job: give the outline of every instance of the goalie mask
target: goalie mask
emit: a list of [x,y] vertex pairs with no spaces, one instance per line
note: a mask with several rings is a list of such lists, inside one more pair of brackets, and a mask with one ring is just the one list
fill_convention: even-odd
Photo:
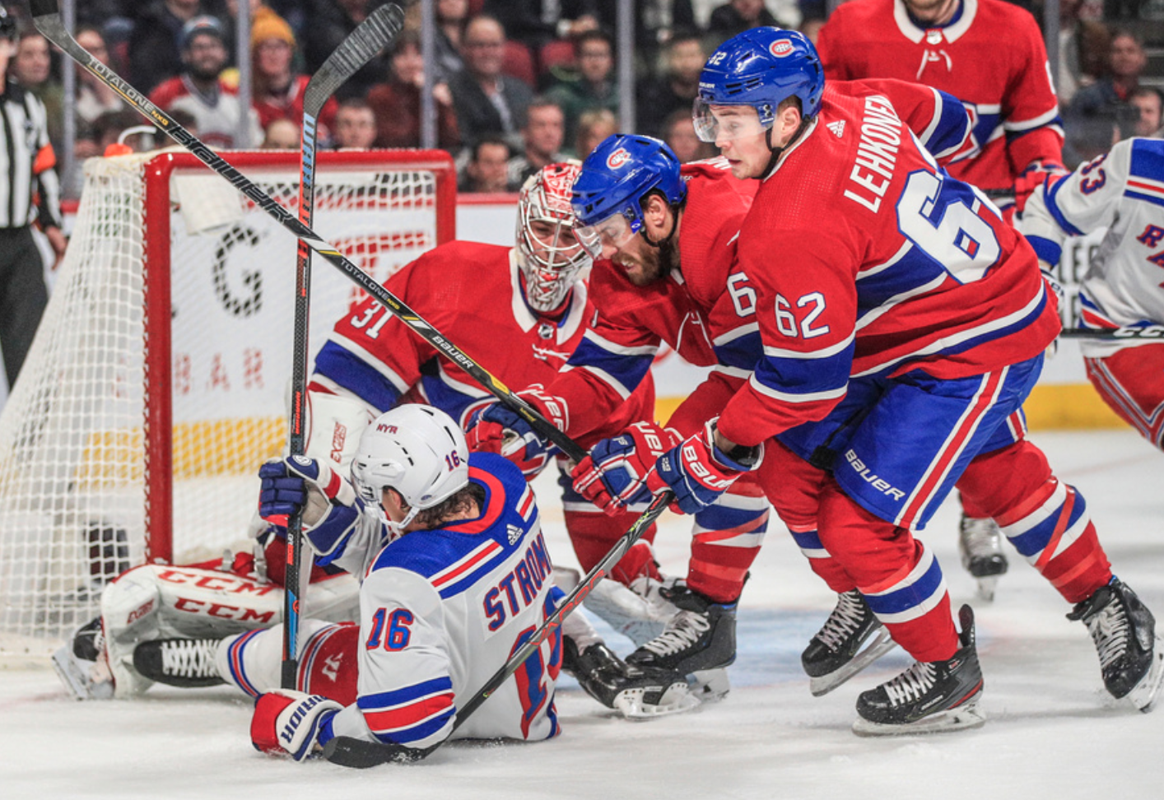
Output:
[[576,220],[571,205],[572,186],[580,171],[580,164],[574,162],[550,164],[528,178],[522,188],[519,200],[516,238],[527,303],[536,311],[549,312],[557,310],[567,297],[580,271],[592,263],[587,249],[579,239]]
[[[421,510],[432,508],[468,484],[468,450],[463,431],[446,413],[431,406],[408,404],[391,410],[374,420],[364,432],[351,466],[351,477],[357,492],[369,507],[380,511],[382,519],[395,534],[401,533]],[[407,517],[398,523],[388,520],[381,505],[382,493],[386,487],[398,491],[409,506]]]

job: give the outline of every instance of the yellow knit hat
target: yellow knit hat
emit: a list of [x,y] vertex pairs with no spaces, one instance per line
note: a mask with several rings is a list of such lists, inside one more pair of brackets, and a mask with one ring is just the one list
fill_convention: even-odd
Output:
[[257,11],[252,22],[251,39],[251,46],[253,50],[262,42],[269,39],[278,39],[284,41],[292,47],[296,47],[296,40],[292,29],[288,23],[274,11],[265,7],[261,7]]

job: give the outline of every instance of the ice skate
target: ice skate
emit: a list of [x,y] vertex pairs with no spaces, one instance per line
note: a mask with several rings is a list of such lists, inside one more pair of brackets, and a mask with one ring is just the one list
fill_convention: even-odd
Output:
[[679,610],[659,636],[641,646],[627,658],[627,662],[640,667],[670,670],[693,677],[695,691],[707,699],[722,697],[730,688],[724,668],[734,663],[736,651],[735,636],[736,604],[719,604],[683,585],[678,585],[671,589],[664,589],[663,593]]
[[647,576],[639,576],[628,586],[613,580],[602,580],[593,588],[584,601],[584,606],[608,623],[616,631],[626,636],[638,647],[660,635],[668,622],[680,610],[661,593],[665,583]]
[[999,577],[1008,571],[1008,562],[1001,545],[1002,536],[999,527],[991,518],[972,518],[963,514],[960,522],[959,547],[963,567],[977,580],[979,597],[989,603],[993,600]]
[[895,678],[859,696],[857,706],[859,718],[852,726],[857,735],[870,736],[941,732],[978,727],[984,724],[985,716],[978,707],[983,687],[983,679],[976,651],[972,611],[969,606],[963,606],[959,614],[962,631],[960,635],[961,648],[948,661],[930,662],[917,662]]
[[893,648],[896,644],[871,610],[859,592],[855,589],[838,595],[838,603],[822,628],[812,639],[802,655],[802,666],[810,678],[810,691],[815,696],[824,695],[842,684]]
[[135,649],[133,655],[133,666],[142,676],[158,683],[185,688],[213,686],[224,683],[214,663],[219,639],[164,639],[141,643]]
[[616,710],[629,719],[644,719],[684,712],[699,705],[699,701],[689,690],[684,675],[673,671],[651,668],[642,668],[622,661],[602,642],[591,643],[580,654],[573,639],[567,635],[563,640],[563,669],[577,680],[586,692],[605,706]]
[[1070,620],[1080,620],[1087,626],[1097,649],[1104,683],[1109,693],[1116,698],[1127,697],[1136,708],[1145,713],[1152,709],[1164,677],[1164,649],[1159,646],[1161,640],[1156,636],[1154,617],[1130,588],[1114,576],[1110,582],[1076,605],[1073,611],[1067,615]]

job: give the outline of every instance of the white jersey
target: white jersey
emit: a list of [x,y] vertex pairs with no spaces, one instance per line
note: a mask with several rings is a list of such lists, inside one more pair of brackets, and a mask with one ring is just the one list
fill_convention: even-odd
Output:
[[[457,713],[552,612],[560,592],[553,587],[552,570],[534,496],[519,469],[501,456],[474,452],[469,461],[470,480],[484,487],[487,495],[482,516],[434,530],[408,534],[381,548],[381,525],[368,513],[350,537],[323,559],[364,578],[360,593],[360,629],[357,703],[345,707],[330,723],[330,734],[425,748],[448,738]],[[555,680],[561,664],[561,636],[556,633],[453,734],[453,738],[508,738],[532,740],[548,739],[559,732],[554,703]],[[324,730],[321,743],[331,736]]]
[[[1056,265],[1066,236],[1082,235],[1109,225],[1109,229],[1080,286],[1082,324],[1090,329],[1164,323],[1164,140],[1135,138],[1117,143],[1109,153],[1095,159],[1042,190],[1035,192],[1027,203],[1019,227],[1033,245],[1040,259]],[[1102,356],[1114,348],[1154,343],[1151,339],[1084,342],[1084,354]]]

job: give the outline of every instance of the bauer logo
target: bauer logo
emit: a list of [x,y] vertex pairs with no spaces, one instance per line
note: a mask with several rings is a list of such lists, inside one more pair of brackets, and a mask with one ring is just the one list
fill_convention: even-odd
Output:
[[617,169],[621,167],[629,161],[630,155],[625,149],[620,147],[609,156],[606,162],[607,166],[612,169]]
[[769,49],[771,54],[779,58],[785,57],[791,54],[794,48],[792,42],[788,40],[777,40],[770,45]]

